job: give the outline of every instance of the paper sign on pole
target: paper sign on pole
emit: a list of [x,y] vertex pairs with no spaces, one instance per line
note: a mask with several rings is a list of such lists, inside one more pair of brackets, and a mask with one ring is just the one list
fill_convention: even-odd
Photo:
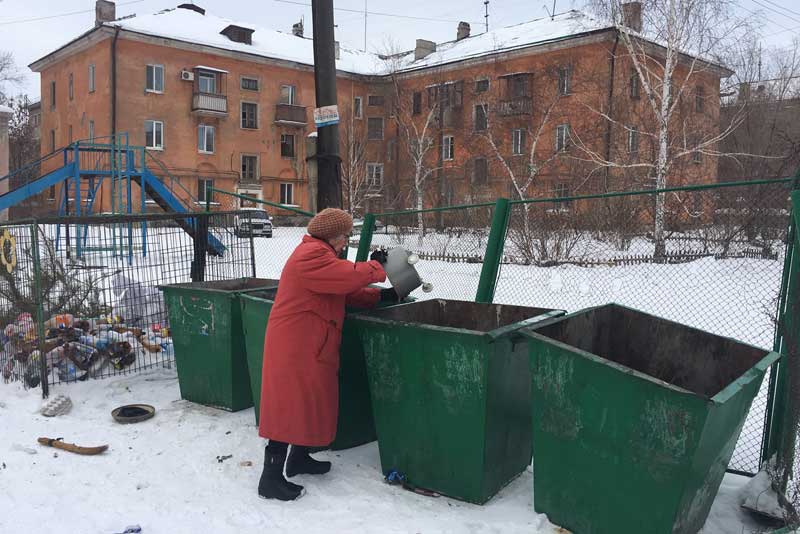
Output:
[[317,127],[331,126],[339,123],[339,114],[337,104],[314,109],[314,120]]

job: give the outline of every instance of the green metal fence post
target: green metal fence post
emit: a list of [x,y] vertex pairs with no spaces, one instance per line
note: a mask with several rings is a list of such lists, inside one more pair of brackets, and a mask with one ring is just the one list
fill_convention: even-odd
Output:
[[359,240],[359,245],[355,262],[362,262],[367,261],[372,241],[375,224],[375,216],[370,213],[365,214]]
[[481,303],[491,303],[494,297],[498,273],[504,247],[510,212],[510,203],[508,199],[501,198],[496,201],[494,214],[486,249],[475,301]]
[[40,377],[42,389],[42,397],[46,399],[49,394],[49,389],[47,367],[47,360],[45,352],[45,335],[44,322],[43,297],[41,287],[41,264],[38,237],[38,223],[33,223],[30,228],[31,236],[31,244],[34,268],[34,292],[36,304],[36,323],[39,352]]

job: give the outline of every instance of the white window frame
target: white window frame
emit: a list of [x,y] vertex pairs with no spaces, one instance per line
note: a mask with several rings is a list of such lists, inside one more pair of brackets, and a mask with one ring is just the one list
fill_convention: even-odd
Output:
[[[297,94],[296,86],[291,84],[281,84],[280,88],[279,101],[280,104],[289,105],[297,105]],[[283,99],[284,88],[288,88],[288,102],[284,102]]]
[[[246,76],[242,75],[240,78],[240,89],[244,91],[255,92],[259,92],[261,87],[259,78],[254,76]],[[244,80],[254,80],[256,83],[256,89],[247,88],[243,87]]]
[[[89,120],[88,125],[88,136],[90,141],[94,141],[95,137],[95,124],[94,120]],[[162,130],[162,143],[163,141],[163,128]]]
[[627,148],[629,154],[639,154],[639,147],[640,141],[638,128],[632,126],[627,128],[628,132],[628,139]]
[[91,93],[95,92],[96,88],[96,68],[95,64],[88,64],[88,92]]
[[[484,78],[479,78],[475,80],[474,92],[478,94],[487,92],[490,90],[491,86],[491,82],[490,78],[486,77],[482,77]],[[486,82],[486,89],[479,91],[478,90],[478,83],[480,82]]]
[[[259,180],[260,176],[260,158],[258,154],[244,153],[240,153],[240,180],[245,181],[255,181]],[[246,178],[244,175],[244,165],[243,165],[245,157],[250,158],[255,158],[255,162],[254,175],[252,178]]]
[[455,154],[455,139],[453,135],[444,135],[442,142],[442,157],[444,161],[453,161]]
[[[204,124],[200,124],[198,127],[198,152],[205,154],[212,154],[215,152],[216,144],[216,135],[214,126]],[[208,134],[209,130],[211,133],[212,145],[211,150],[208,150]],[[200,136],[200,132],[203,131],[204,133],[202,137],[203,141],[201,147]]]
[[[217,90],[217,75],[214,73],[206,71],[200,71],[197,73],[198,83],[198,91],[203,94],[215,95],[219,94]],[[211,80],[213,86],[211,91],[204,91],[201,84],[203,80]]]
[[512,155],[523,155],[526,142],[526,135],[527,131],[523,128],[512,129]]
[[[162,94],[164,93],[165,79],[165,70],[164,65],[160,64],[146,64],[146,76],[145,91],[149,93]],[[147,71],[152,68],[153,78],[153,88],[147,87],[148,81]],[[157,80],[156,71],[160,69],[161,75],[161,85],[160,90],[157,86]]]
[[[208,187],[209,182],[212,189],[214,187],[214,180],[211,178],[197,177],[198,190],[197,195],[198,203],[206,203],[206,194]],[[210,204],[215,204],[213,197],[213,190],[211,194]],[[200,188],[200,183],[202,180],[204,187]]]
[[[290,206],[297,206],[294,202],[294,183],[282,182],[279,185],[279,203],[283,205]],[[286,196],[284,195],[284,191],[291,193]]]
[[[354,96],[354,107],[353,114],[355,119],[363,119],[363,96]],[[358,105],[355,105],[357,101]]]
[[558,96],[567,96],[572,94],[572,69],[569,67],[559,67],[558,72]]
[[[258,102],[246,101],[240,101],[240,128],[247,130],[255,130],[259,129],[260,124],[259,117],[260,111]],[[245,104],[250,104],[255,106],[255,127],[245,127],[244,122],[243,109]]]
[[[163,151],[164,147],[164,125],[163,121],[149,119],[145,121],[145,147],[149,150],[154,150]],[[153,127],[153,145],[151,146],[147,144],[147,129],[148,123],[152,123]],[[161,140],[160,144],[156,143],[156,133],[159,129],[160,127]]]
[[[366,178],[366,182],[368,186],[383,187],[384,175],[384,163],[371,162],[366,164],[367,171]],[[375,170],[379,174],[377,182],[375,179]]]
[[562,152],[567,150],[569,146],[569,140],[570,128],[569,124],[559,124],[556,129],[556,152]]

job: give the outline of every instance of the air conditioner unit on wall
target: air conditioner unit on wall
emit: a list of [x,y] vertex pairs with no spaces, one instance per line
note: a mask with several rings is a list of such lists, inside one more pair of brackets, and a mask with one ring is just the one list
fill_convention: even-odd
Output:
[[180,74],[181,80],[186,81],[193,81],[194,79],[194,73],[190,71],[186,70],[181,70]]

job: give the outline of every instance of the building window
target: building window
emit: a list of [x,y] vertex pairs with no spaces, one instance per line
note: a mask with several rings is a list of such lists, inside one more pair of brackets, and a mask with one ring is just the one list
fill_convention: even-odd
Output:
[[241,90],[258,91],[259,89],[259,81],[257,78],[247,77],[242,76],[241,79]]
[[473,178],[473,182],[477,185],[485,185],[488,181],[488,160],[485,158],[474,158]]
[[526,73],[524,74],[518,74],[510,76],[507,79],[508,94],[510,98],[521,98],[530,96],[530,75]]
[[145,120],[145,144],[146,148],[161,150],[163,149],[163,122],[152,120]]
[[367,185],[371,187],[382,187],[383,183],[383,175],[384,165],[380,163],[367,163]]
[[354,118],[359,119],[363,119],[363,98],[359,96],[354,97],[353,111]]
[[558,69],[558,94],[563,96],[571,94],[571,69],[568,67],[562,67]]
[[705,88],[701,85],[697,85],[695,93],[695,111],[699,113],[704,112],[705,96]]
[[[555,188],[553,192],[554,198],[565,198],[569,197],[569,190],[567,184],[560,183],[555,186]],[[560,210],[564,210],[568,209],[568,201],[559,201],[555,203],[556,209]]]
[[692,163],[698,165],[702,163],[702,154],[700,150],[699,149],[695,149],[692,153]]
[[569,135],[570,129],[568,124],[557,125],[556,134],[556,151],[564,151],[568,149],[569,143]]
[[70,101],[74,100],[74,77],[73,73],[70,73],[68,79],[68,96]]
[[291,85],[281,85],[280,104],[296,105],[296,90],[295,86]]
[[412,99],[412,113],[415,115],[420,114],[422,109],[422,92],[414,92]]
[[95,137],[95,125],[94,120],[90,120],[88,124],[88,137],[90,141],[94,141]]
[[442,151],[443,160],[450,161],[454,159],[454,155],[455,143],[454,136],[446,135],[448,136],[443,136]]
[[512,129],[512,155],[521,155],[524,153],[526,145],[526,129]]
[[216,74],[209,72],[199,72],[198,75],[198,84],[199,92],[209,94],[217,94],[216,80],[217,78]]
[[280,203],[286,205],[294,205],[294,185],[290,183],[280,183]]
[[427,87],[428,93],[428,98],[429,108],[433,108],[437,103],[445,109],[450,108],[460,108],[463,104],[463,80],[456,82],[449,82],[444,84],[431,86]]
[[56,185],[54,185],[49,187],[48,198],[50,201],[54,201],[56,198]]
[[474,111],[474,125],[475,131],[486,131],[488,128],[488,112],[486,104],[476,104]]
[[634,155],[638,154],[640,141],[638,128],[634,127],[628,127],[628,142],[627,147],[630,154]]
[[281,156],[285,158],[295,158],[295,136],[291,134],[281,134]]
[[384,119],[381,117],[369,117],[368,120],[368,140],[383,140],[384,136]]
[[383,95],[368,95],[368,106],[373,106],[377,107],[380,106],[384,106],[385,102],[385,99]]
[[146,65],[146,91],[149,92],[162,93],[164,89],[164,65]]
[[392,139],[387,142],[387,160],[390,162],[394,161],[395,157],[396,145],[396,143],[394,139]]
[[198,186],[197,197],[199,202],[213,202],[213,192],[208,189],[213,188],[213,180],[209,179],[199,178],[197,182]]
[[94,64],[90,64],[88,67],[88,89],[90,93],[95,91],[96,86],[95,83],[95,72],[96,68]]
[[480,79],[475,81],[475,92],[477,93],[481,93],[485,92],[489,90],[489,83],[490,83],[488,78],[484,78],[486,79]]
[[629,85],[630,97],[633,99],[640,99],[640,79],[637,72],[635,70],[631,70]]
[[205,153],[213,153],[215,149],[215,128],[212,126],[202,124],[198,126],[198,151]]
[[73,129],[71,124],[69,125],[68,126],[68,144],[71,144],[73,141]]
[[51,110],[55,110],[56,106],[56,82],[51,80],[50,85],[50,108]]
[[51,128],[50,133],[50,151],[51,153],[55,151],[56,146],[55,139],[55,130]]
[[258,167],[258,157],[254,155],[241,155],[241,180],[252,181],[257,180],[259,174]]
[[242,102],[241,105],[241,128],[248,129],[258,129],[258,124],[257,118],[258,116],[258,107],[256,103]]

